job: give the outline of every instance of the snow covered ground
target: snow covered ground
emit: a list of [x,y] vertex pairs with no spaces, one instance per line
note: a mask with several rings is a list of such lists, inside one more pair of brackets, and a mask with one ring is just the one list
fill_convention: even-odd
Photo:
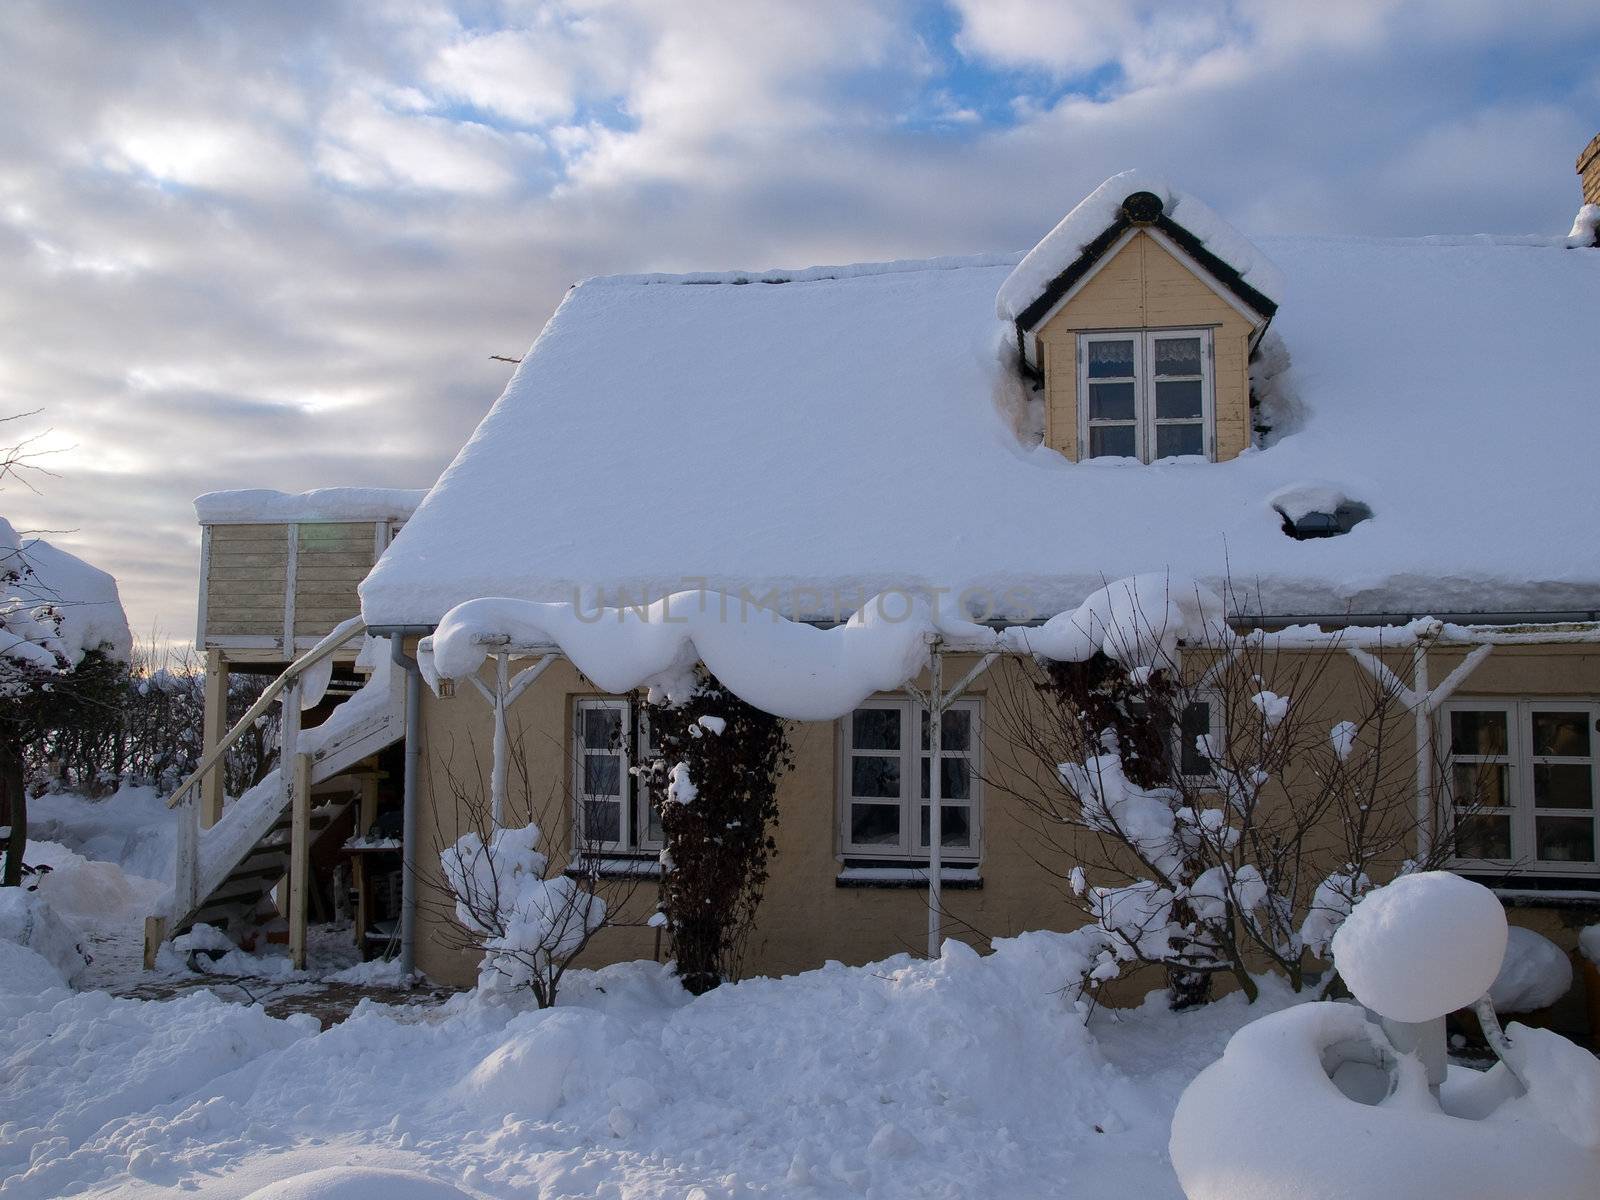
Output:
[[[629,1198],[1041,1196],[1180,1197],[1166,1153],[1169,1120],[1182,1089],[1243,1023],[1291,1000],[1277,989],[1252,1010],[1236,998],[1179,1017],[1156,998],[1136,1011],[1083,1014],[1062,990],[1081,953],[1072,938],[1034,933],[983,959],[958,944],[934,964],[901,957],[863,968],[832,967],[781,980],[754,979],[690,1000],[664,966],[641,962],[570,975],[554,1011],[467,993],[436,1009],[361,1004],[351,1018],[325,1032],[307,1015],[275,1019],[226,988],[149,1001],[55,987],[52,967],[18,946],[0,945],[0,1197],[309,1196],[595,1196]],[[157,883],[126,872],[124,864],[159,864],[171,832],[158,799],[125,794],[107,804],[57,797],[41,803],[41,827],[61,839],[29,856],[58,865],[40,888],[67,919],[92,932],[89,987],[124,987],[138,975],[136,926]],[[323,1180],[287,1180],[332,1167]]]

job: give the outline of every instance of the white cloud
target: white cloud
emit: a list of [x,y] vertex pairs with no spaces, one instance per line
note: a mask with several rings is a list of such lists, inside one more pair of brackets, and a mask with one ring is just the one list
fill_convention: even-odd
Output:
[[463,194],[490,195],[516,188],[528,155],[542,146],[527,134],[508,135],[485,125],[413,112],[394,113],[371,95],[356,94],[328,109],[320,126],[316,156],[319,171],[344,184],[362,189],[415,188]]

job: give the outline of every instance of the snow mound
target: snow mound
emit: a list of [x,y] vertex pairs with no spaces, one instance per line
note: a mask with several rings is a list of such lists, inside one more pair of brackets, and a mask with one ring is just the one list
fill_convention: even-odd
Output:
[[412,1171],[360,1166],[340,1166],[311,1171],[269,1184],[250,1193],[243,1200],[472,1200],[471,1195],[452,1185]]
[[1170,667],[1176,663],[1179,640],[1218,646],[1230,640],[1223,603],[1215,593],[1192,579],[1160,573],[1147,573],[1108,583],[1088,596],[1075,610],[1055,615],[1038,628],[1012,627],[1004,631],[1004,640],[1013,647],[1059,661],[1081,663],[1100,651],[1131,669]]
[[[1592,1200],[1600,1173],[1600,1142],[1594,1101],[1600,1093],[1600,1062],[1554,1034],[1512,1026],[1531,1091],[1517,1098],[1504,1065],[1483,1073],[1455,1069],[1437,1100],[1430,1094],[1419,1062],[1399,1058],[1359,1008],[1348,1004],[1314,1003],[1266,1016],[1234,1034],[1221,1060],[1206,1068],[1184,1092],[1173,1118],[1169,1151],[1188,1200],[1468,1200]],[[1373,1062],[1389,1074],[1389,1095],[1374,1105],[1350,1099],[1329,1076],[1330,1065],[1355,1061]]]
[[1581,953],[1592,963],[1600,968],[1600,924],[1585,927],[1579,934],[1579,948]]
[[1445,871],[1407,874],[1363,896],[1332,938],[1332,948],[1337,968],[1353,994],[1365,1006],[1392,1020],[1415,1022],[1428,1020],[1474,1004],[1493,984],[1506,951],[1507,924],[1501,904],[1489,889]]
[[1595,247],[1600,241],[1600,205],[1592,204],[1584,204],[1577,213],[1566,241],[1567,248]]
[[1083,250],[1117,220],[1123,202],[1135,192],[1148,191],[1162,199],[1163,213],[1199,239],[1207,249],[1235,269],[1254,288],[1274,301],[1283,298],[1284,284],[1280,272],[1262,252],[1200,200],[1171,186],[1164,178],[1142,170],[1128,170],[1106,180],[1075,207],[1023,259],[1003,283],[996,298],[997,314],[1003,320],[1014,320],[1046,290],[1051,282],[1079,258]]
[[575,1009],[555,1009],[512,1023],[511,1036],[474,1067],[450,1092],[454,1101],[493,1115],[509,1114],[547,1121],[565,1100],[580,1097],[593,1083],[593,1064],[601,1060],[609,1046],[620,1040],[610,1018],[601,1014]]
[[9,942],[33,950],[46,961],[69,983],[75,982],[89,963],[81,947],[77,931],[60,917],[40,892],[19,887],[0,888],[0,942]]
[[123,918],[129,911],[142,910],[162,896],[166,885],[156,880],[129,874],[114,862],[92,860],[58,843],[30,839],[28,851],[30,865],[51,867],[50,871],[38,878],[37,891],[55,911],[70,921],[85,927],[97,926]]
[[7,939],[0,939],[0,1012],[9,1011],[12,999],[28,1002],[43,1000],[51,991],[67,989],[67,983],[61,971],[41,954],[27,946]]
[[1515,926],[1510,927],[1502,966],[1489,991],[1496,1011],[1514,1013],[1529,1012],[1552,1005],[1569,991],[1573,982],[1573,968],[1569,957],[1554,942],[1533,930]]
[[169,878],[173,868],[177,816],[154,787],[123,785],[115,794],[94,800],[72,793],[45,794],[29,801],[30,843],[53,842],[86,859],[114,863],[127,875],[152,880]]

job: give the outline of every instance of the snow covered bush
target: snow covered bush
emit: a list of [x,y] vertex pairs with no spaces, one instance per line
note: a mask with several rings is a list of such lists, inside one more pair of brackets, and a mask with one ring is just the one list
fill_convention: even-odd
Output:
[[562,972],[605,920],[606,903],[579,880],[564,874],[548,876],[549,860],[539,849],[543,835],[536,824],[494,830],[487,842],[479,832],[468,832],[440,855],[445,885],[455,898],[455,919],[484,951],[479,970],[479,986],[488,990],[530,988],[541,1008],[553,1005]]
[[443,846],[438,879],[424,876],[424,902],[446,911],[454,920],[444,925],[446,940],[457,948],[480,955],[479,987],[493,992],[527,988],[540,1008],[554,1006],[563,974],[591,939],[623,910],[640,880],[636,873],[606,873],[601,845],[582,842],[564,799],[564,788],[558,783],[540,791],[532,779],[522,738],[517,734],[510,743],[506,817],[527,823],[500,827],[492,819],[491,787],[483,774],[483,758],[467,747],[473,774],[458,773],[453,756],[445,765],[447,797],[434,805],[437,844]]
[[698,995],[739,976],[743,953],[767,876],[767,859],[776,850],[770,831],[777,821],[776,780],[793,764],[784,721],[740,700],[702,669],[698,688],[682,704],[649,704],[647,717],[660,754],[645,770],[649,793],[660,814],[664,840],[661,904],[671,937],[676,968],[686,990]]
[[[1213,596],[1165,597],[1143,577],[1124,587],[1126,602],[1095,609],[1092,629],[1028,631],[1031,646],[1037,634],[1091,641],[1091,652],[1040,657],[997,687],[991,751],[995,782],[1027,804],[1073,905],[1109,935],[1113,944],[1096,978],[1109,979],[1119,968],[1150,964],[1166,968],[1174,1007],[1203,1002],[1217,973],[1229,973],[1252,1000],[1258,990],[1251,971],[1275,965],[1299,990],[1312,957],[1324,957],[1337,925],[1376,876],[1392,876],[1413,849],[1415,826],[1413,759],[1394,741],[1410,729],[1393,684],[1362,675],[1360,698],[1335,711],[1328,671],[1343,650],[1335,641],[1314,649],[1278,650],[1269,637],[1233,635],[1219,619],[1197,619],[1221,609]],[[1429,862],[1449,853],[1440,843]]]

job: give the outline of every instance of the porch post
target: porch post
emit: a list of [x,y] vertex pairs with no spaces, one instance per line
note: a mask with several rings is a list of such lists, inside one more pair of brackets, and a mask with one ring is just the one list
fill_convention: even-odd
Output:
[[[942,683],[942,643],[935,639],[930,646],[930,677],[925,710],[929,726],[929,835],[928,958],[939,958],[941,943],[942,909],[942,721],[944,702]],[[918,787],[914,774],[912,786]]]
[[[207,653],[204,690],[202,755],[210,752],[221,740],[228,730],[227,709],[230,676],[229,667],[221,649],[212,647]],[[226,777],[223,762],[218,762],[201,783],[200,821],[201,827],[210,828],[220,817],[224,806]]]

